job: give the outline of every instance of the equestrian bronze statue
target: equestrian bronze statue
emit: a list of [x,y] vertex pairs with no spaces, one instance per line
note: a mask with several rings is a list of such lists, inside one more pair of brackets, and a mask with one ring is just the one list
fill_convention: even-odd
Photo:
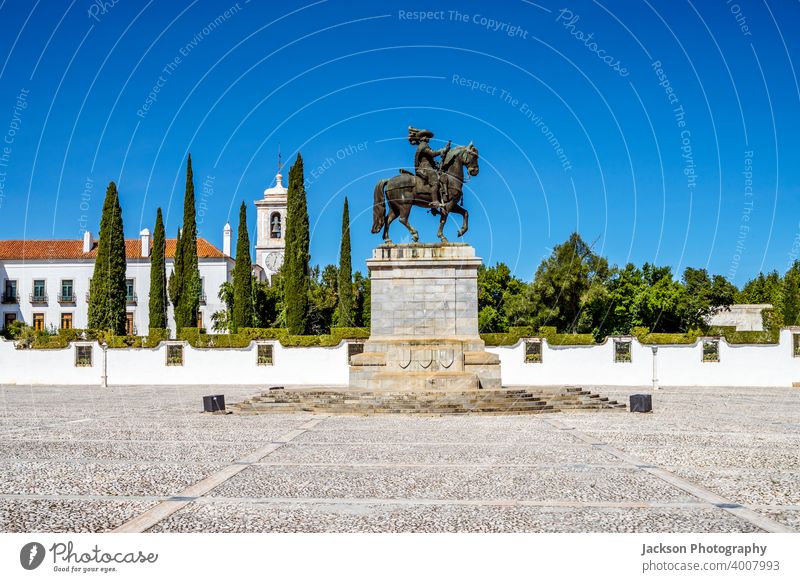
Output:
[[408,139],[411,144],[418,147],[415,153],[415,174],[401,169],[400,174],[389,179],[382,179],[376,185],[374,192],[373,220],[372,233],[378,233],[383,227],[383,239],[385,243],[392,244],[388,233],[390,224],[396,219],[408,229],[414,242],[418,241],[418,233],[407,220],[413,205],[429,209],[433,215],[439,215],[439,226],[437,235],[442,242],[448,242],[442,231],[448,215],[452,212],[463,216],[463,223],[456,236],[462,236],[468,229],[468,211],[460,205],[463,195],[464,169],[466,168],[470,176],[476,176],[479,172],[477,148],[472,145],[451,147],[450,141],[442,150],[433,150],[429,144],[433,132],[409,127]]

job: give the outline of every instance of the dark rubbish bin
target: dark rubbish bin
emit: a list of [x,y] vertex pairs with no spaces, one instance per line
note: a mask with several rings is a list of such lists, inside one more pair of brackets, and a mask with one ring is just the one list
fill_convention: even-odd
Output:
[[649,394],[632,394],[630,397],[630,404],[629,406],[630,412],[641,412],[643,413],[652,412],[652,396]]
[[208,396],[203,396],[203,406],[204,412],[210,412],[225,411],[225,399],[224,395],[212,395]]

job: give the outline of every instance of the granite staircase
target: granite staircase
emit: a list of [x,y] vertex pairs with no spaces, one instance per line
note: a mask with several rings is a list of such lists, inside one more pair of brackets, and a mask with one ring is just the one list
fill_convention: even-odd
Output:
[[382,391],[356,390],[345,388],[295,388],[285,389],[279,387],[270,389],[239,403],[229,405],[228,409],[239,414],[255,414],[298,411],[343,414],[411,413],[426,414],[527,414],[576,410],[626,410],[626,405],[578,387],[552,388],[510,388],[493,390],[431,391]]

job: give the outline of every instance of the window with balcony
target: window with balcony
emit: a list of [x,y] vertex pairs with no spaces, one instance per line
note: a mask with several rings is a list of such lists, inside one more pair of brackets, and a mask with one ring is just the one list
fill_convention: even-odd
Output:
[[204,277],[200,277],[200,295],[199,302],[201,305],[205,305],[206,303],[205,284]]
[[74,287],[73,280],[61,280],[61,287],[59,295],[58,300],[63,303],[72,303],[76,300],[74,292]]
[[66,330],[73,328],[73,313],[62,313],[60,321],[60,328]]
[[30,297],[31,303],[48,303],[47,299],[46,290],[45,280],[33,280],[33,292]]
[[17,303],[19,299],[17,293],[17,280],[6,280],[4,286],[2,298],[2,303]]
[[137,297],[135,292],[135,288],[134,279],[125,279],[126,299],[127,304],[135,304],[137,301]]
[[39,312],[37,313],[33,313],[33,327],[35,331],[44,331],[45,325],[44,313]]

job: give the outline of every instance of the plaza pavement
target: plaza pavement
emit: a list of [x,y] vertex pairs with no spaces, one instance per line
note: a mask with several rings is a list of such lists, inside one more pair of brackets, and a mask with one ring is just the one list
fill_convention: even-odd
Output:
[[[800,531],[800,389],[664,389],[653,393],[654,413],[576,412],[522,416],[329,416],[306,413],[252,416],[200,414],[202,395],[222,392],[230,403],[259,392],[255,388],[136,387],[54,387],[0,386],[0,532],[55,532],[120,531],[243,532],[457,532],[721,532]],[[593,388],[604,395],[624,401],[633,390]]]

